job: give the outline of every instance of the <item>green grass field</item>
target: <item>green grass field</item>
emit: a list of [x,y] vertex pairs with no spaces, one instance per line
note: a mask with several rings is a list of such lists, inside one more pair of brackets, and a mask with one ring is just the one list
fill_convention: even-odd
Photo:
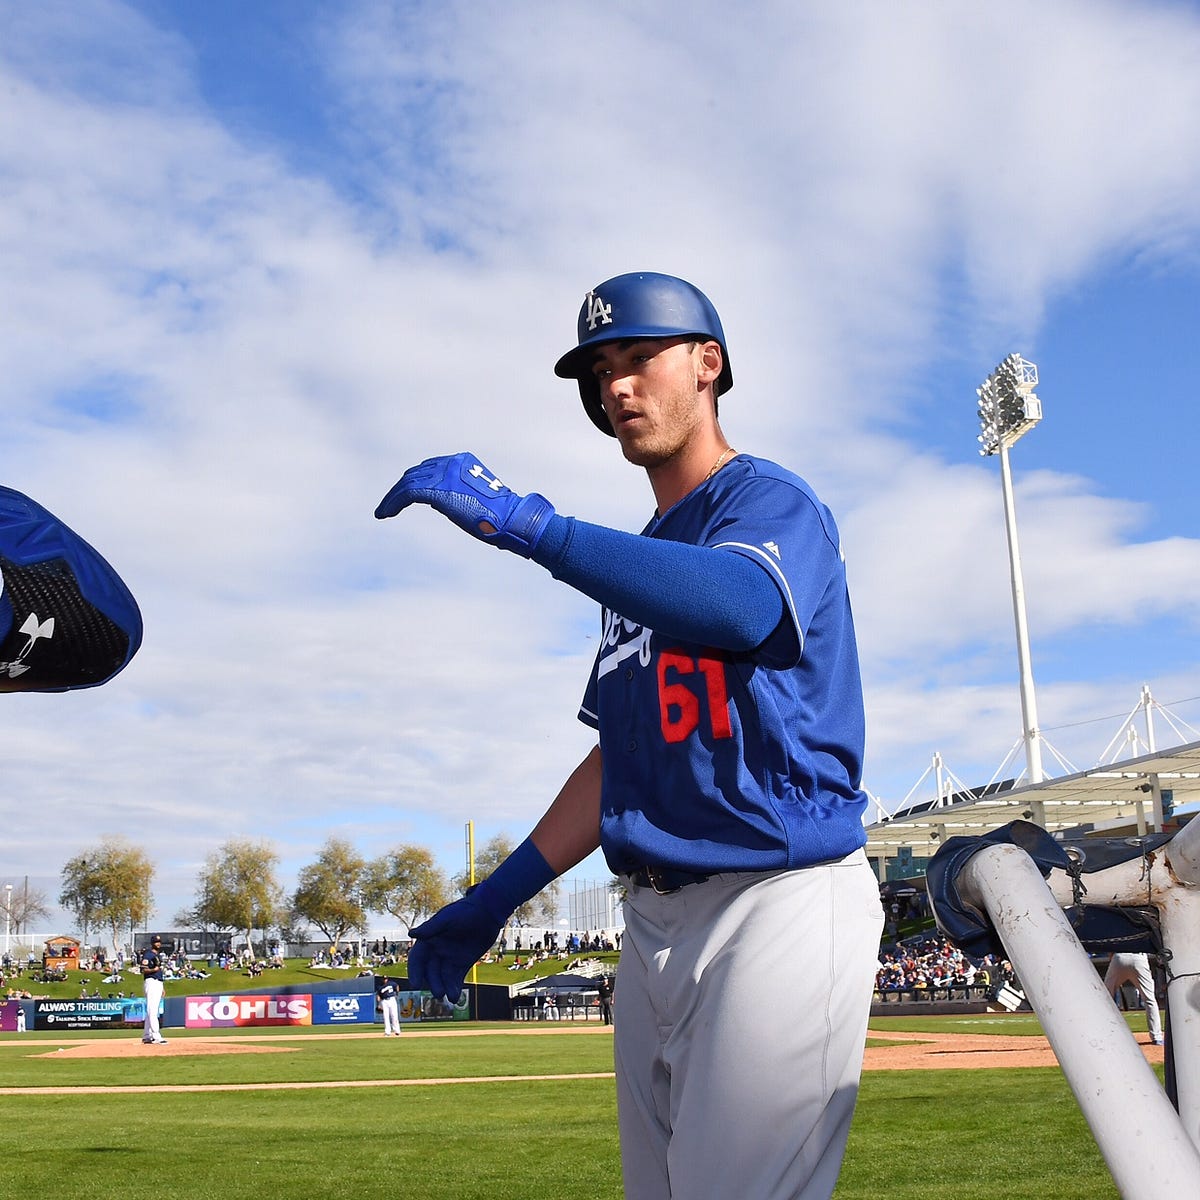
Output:
[[[0,1088],[112,1087],[112,1092],[0,1095],[0,1176],[4,1195],[94,1199],[136,1187],[161,1200],[334,1196],[420,1196],[422,1200],[535,1197],[563,1200],[617,1200],[621,1195],[610,1038],[606,1032],[544,1032],[541,1027],[467,1025],[474,1036],[355,1037],[320,1031],[244,1031],[238,1035],[288,1052],[185,1056],[147,1050],[133,1058],[80,1059],[58,1052],[67,1038],[136,1038],[137,1034],[68,1035],[40,1032],[0,1037]],[[927,1200],[931,1194],[1115,1200],[1117,1191],[1058,1068],[1017,1070],[885,1071],[865,1074],[838,1200]],[[966,1027],[970,1032],[1037,1033],[1036,1021],[1027,1017],[887,1019],[886,1028],[921,1031]],[[244,1085],[264,1082],[312,1083],[297,1090],[228,1090],[149,1094],[122,1090],[141,1085]],[[602,1078],[507,1080],[496,1077],[604,1073]],[[380,1086],[320,1086],[332,1082],[396,1081]],[[431,1079],[459,1080],[449,1084],[406,1083]],[[190,1035],[169,1029],[173,1041]]]

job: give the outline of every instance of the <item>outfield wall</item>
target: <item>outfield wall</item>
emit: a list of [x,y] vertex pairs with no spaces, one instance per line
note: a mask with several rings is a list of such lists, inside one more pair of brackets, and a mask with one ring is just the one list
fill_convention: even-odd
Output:
[[[376,1009],[375,976],[366,975],[274,987],[267,986],[230,992],[165,996],[160,1021],[162,1028],[208,1029],[321,1025],[373,1026],[382,1020]],[[67,1000],[29,999],[0,1002],[0,1031],[17,1031],[18,1013],[22,1013],[24,1030],[140,1029],[146,1013],[143,996]],[[405,1023],[473,1019],[501,1021],[513,1020],[512,990],[504,985],[467,984],[464,1004],[452,1006],[424,991],[402,990],[399,994],[400,1020]]]
[[[376,1009],[375,976],[359,976],[310,983],[208,994],[166,995],[160,1020],[162,1028],[209,1029],[322,1025],[365,1026],[382,1021]],[[85,1030],[141,1028],[145,1014],[144,997],[140,996],[105,999],[25,999],[0,1002],[0,1030]],[[513,1017],[508,987],[480,985],[468,988],[468,997],[461,1006],[451,1006],[424,991],[402,990],[399,995],[400,1020],[405,1023],[470,1019],[507,1020]]]

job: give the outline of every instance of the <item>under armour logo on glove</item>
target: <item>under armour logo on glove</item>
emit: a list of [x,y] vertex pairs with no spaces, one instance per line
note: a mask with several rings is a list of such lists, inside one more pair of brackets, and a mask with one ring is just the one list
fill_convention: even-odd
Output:
[[20,492],[0,485],[0,691],[58,691],[97,686],[121,671],[141,645],[142,618],[135,600],[114,570],[95,550],[51,513]]
[[36,615],[31,613],[18,631],[28,639],[18,652],[15,659],[10,662],[0,662],[0,674],[4,674],[10,679],[16,678],[30,669],[25,661],[39,638],[53,638],[55,622],[53,616],[40,623]]
[[489,488],[494,491],[499,491],[503,489],[505,485],[497,478],[489,478],[481,464],[476,463],[471,469],[469,473],[471,476],[486,482]]
[[380,519],[394,516],[410,505],[420,503],[430,506],[476,538],[528,558],[544,533],[555,510],[548,500],[535,492],[523,497],[511,491],[473,455],[464,452],[455,455],[431,458],[406,471],[375,509],[375,516]]

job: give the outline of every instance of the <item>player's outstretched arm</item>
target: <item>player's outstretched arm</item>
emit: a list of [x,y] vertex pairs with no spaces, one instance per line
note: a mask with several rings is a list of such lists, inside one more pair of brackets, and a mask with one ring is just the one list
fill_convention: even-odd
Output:
[[429,505],[476,538],[534,560],[576,589],[627,617],[666,633],[740,652],[757,646],[774,630],[782,614],[781,596],[765,572],[747,559],[723,550],[639,536],[558,516],[550,502],[536,492],[523,497],[506,488],[473,454],[431,458],[407,471],[374,510],[378,519],[394,516],[416,502]]

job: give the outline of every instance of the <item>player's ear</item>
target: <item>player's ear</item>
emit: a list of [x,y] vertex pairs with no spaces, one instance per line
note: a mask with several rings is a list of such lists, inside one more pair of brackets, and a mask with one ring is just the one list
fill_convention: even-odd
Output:
[[719,343],[713,340],[697,343],[697,382],[702,386],[716,382],[720,375],[723,367],[723,354]]

